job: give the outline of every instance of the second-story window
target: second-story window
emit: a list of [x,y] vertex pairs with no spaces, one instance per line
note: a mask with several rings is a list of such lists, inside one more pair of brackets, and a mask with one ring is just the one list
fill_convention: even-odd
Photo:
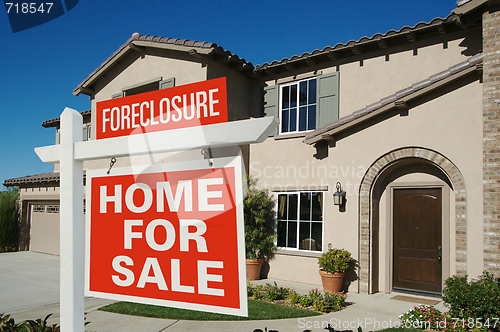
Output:
[[298,132],[312,130],[316,129],[317,89],[317,84],[316,77],[312,79],[304,80],[290,83],[280,86],[280,119],[281,125],[280,132],[285,133]]

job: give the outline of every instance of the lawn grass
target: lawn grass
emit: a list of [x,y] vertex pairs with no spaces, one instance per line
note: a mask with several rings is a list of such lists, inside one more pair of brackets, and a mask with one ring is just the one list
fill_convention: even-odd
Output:
[[244,317],[221,314],[211,313],[182,309],[158,306],[134,303],[126,302],[119,302],[100,308],[99,310],[116,313],[123,314],[147,317],[180,320],[218,321],[260,320],[280,319],[304,317],[322,315],[320,313],[309,310],[294,308],[273,303],[265,302],[249,299],[248,302],[248,317]]

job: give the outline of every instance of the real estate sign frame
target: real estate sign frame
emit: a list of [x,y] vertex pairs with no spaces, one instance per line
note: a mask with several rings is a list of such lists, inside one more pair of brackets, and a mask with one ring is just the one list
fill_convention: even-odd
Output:
[[110,175],[105,169],[87,171],[86,241],[85,295],[116,300],[243,316],[248,316],[247,302],[243,212],[242,169],[242,156],[231,158],[212,159],[212,165],[206,160],[172,163],[162,163],[150,165],[139,171],[136,167],[113,168]]

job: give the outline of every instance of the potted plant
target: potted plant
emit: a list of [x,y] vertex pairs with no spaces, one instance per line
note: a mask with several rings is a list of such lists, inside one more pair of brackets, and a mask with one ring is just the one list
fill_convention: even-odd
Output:
[[323,253],[319,259],[318,263],[320,268],[319,272],[322,280],[324,292],[339,292],[341,289],[344,276],[351,268],[354,262],[350,252],[343,249],[333,249],[331,243],[329,243],[327,252]]
[[274,224],[274,212],[273,210],[275,203],[269,194],[267,190],[257,189],[256,184],[258,180],[248,175],[246,179],[247,194],[243,201],[244,211],[245,235],[246,258],[247,266],[247,279],[256,280],[260,278],[260,272],[263,262],[272,259],[276,249],[275,245]]

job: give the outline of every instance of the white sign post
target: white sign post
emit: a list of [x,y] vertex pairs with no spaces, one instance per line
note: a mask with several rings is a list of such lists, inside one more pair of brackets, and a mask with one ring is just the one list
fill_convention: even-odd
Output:
[[82,140],[82,132],[83,118],[79,113],[72,109],[66,108],[61,115],[60,173],[60,303],[61,331],[84,332],[84,234],[83,201],[83,161],[74,160],[75,143]]
[[106,139],[82,142],[81,132],[83,123],[81,115],[75,110],[66,108],[61,115],[61,144],[35,148],[35,152],[44,163],[60,163],[61,194],[60,219],[61,276],[60,284],[61,332],[84,332],[84,232],[83,209],[83,161],[87,160],[176,151],[203,148],[242,145],[263,142],[267,137],[278,125],[278,121],[273,117],[269,117],[216,124],[192,128],[187,128]]

